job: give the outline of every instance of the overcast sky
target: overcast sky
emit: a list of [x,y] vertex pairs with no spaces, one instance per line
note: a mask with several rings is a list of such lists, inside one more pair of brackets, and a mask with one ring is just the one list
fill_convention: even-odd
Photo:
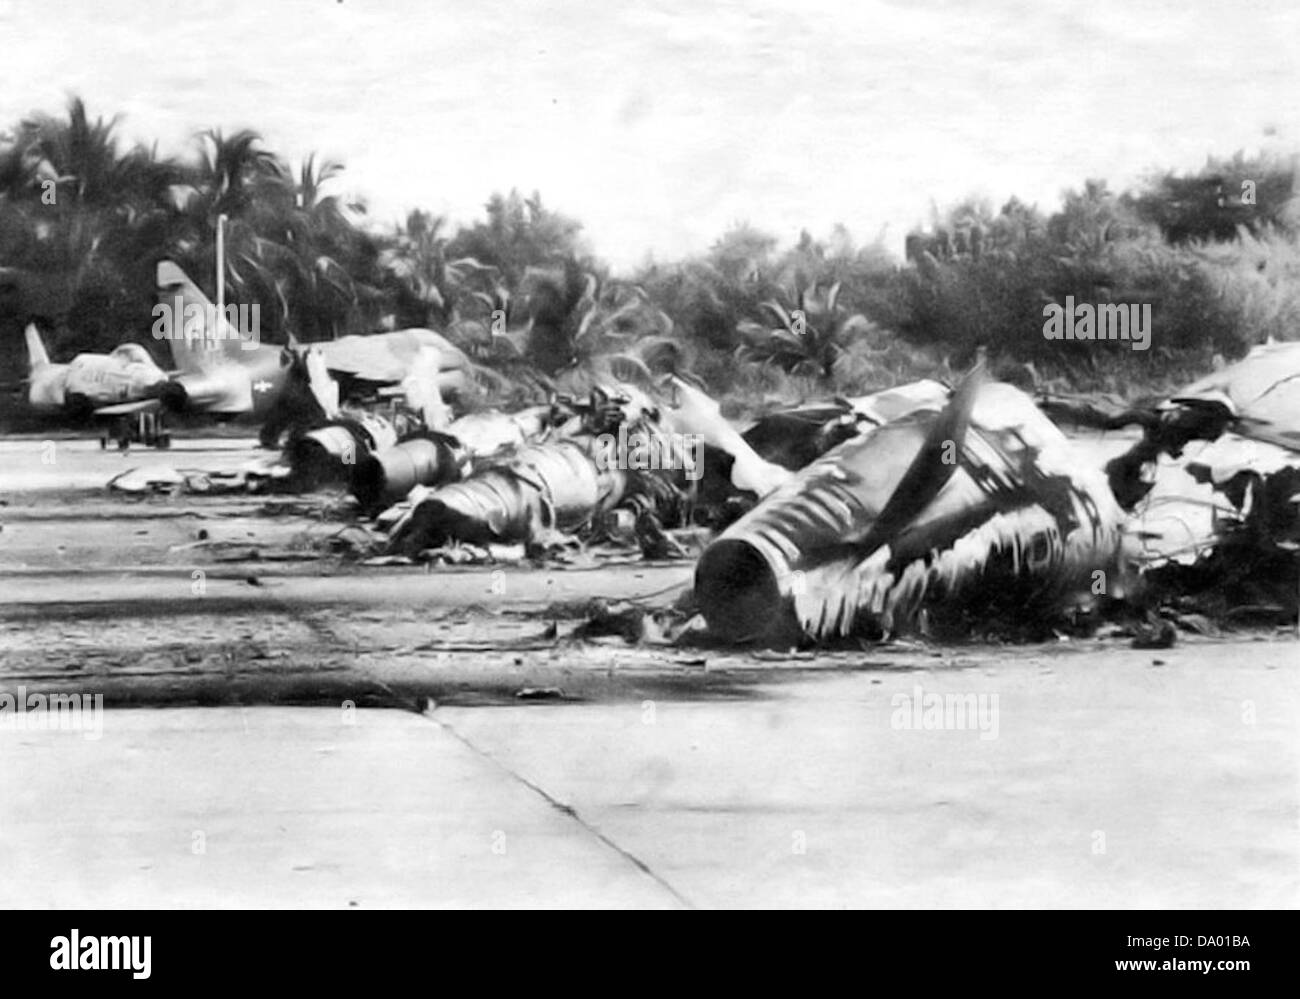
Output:
[[909,227],[929,220],[931,200],[943,207],[973,192],[1001,203],[1010,193],[1052,209],[1063,189],[1099,175],[1122,187],[1156,166],[1195,169],[1213,152],[1300,149],[1300,4],[1293,0],[1089,0],[1085,2],[990,0],[663,2],[642,3],[380,0],[0,0],[0,127],[36,109],[58,111],[72,92],[84,96],[92,113],[123,113],[122,132],[179,153],[201,127],[255,127],[273,149],[295,160],[315,150],[348,166],[340,190],[364,195],[379,222],[420,206],[467,223],[493,190],[540,190],[546,203],[580,219],[595,250],[618,267],[703,250],[734,221],[746,220],[791,241],[803,226],[822,236],[841,221],[862,241],[882,231],[896,251]]

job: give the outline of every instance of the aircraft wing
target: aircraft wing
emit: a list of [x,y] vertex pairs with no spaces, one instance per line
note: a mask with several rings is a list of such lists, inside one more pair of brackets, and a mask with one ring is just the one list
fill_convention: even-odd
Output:
[[93,416],[116,416],[148,411],[156,411],[160,405],[160,399],[152,398],[131,402],[123,403],[97,408],[93,412]]
[[410,329],[370,335],[349,335],[336,340],[310,344],[320,350],[328,369],[333,373],[347,374],[362,380],[380,383],[399,383],[410,374],[421,350],[437,351],[439,372],[462,370],[468,365],[464,354],[444,337],[430,330]]

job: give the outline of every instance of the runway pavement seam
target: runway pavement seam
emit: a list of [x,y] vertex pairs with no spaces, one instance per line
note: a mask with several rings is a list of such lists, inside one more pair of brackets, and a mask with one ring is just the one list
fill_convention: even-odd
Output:
[[699,908],[660,874],[654,870],[643,860],[618,843],[597,827],[588,822],[574,807],[559,800],[542,787],[507,765],[479,746],[448,723],[433,716],[432,709],[426,709],[421,715],[460,742],[473,752],[537,795],[553,808],[572,819],[581,829],[618,854],[655,882],[686,908],[693,910]]

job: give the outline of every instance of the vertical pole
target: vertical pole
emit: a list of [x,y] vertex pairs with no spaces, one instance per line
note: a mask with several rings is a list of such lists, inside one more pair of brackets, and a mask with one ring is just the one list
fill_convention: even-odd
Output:
[[213,330],[214,340],[222,336],[224,331],[221,325],[224,321],[225,295],[224,238],[224,228],[228,217],[223,213],[218,216],[216,238],[216,275],[217,315]]

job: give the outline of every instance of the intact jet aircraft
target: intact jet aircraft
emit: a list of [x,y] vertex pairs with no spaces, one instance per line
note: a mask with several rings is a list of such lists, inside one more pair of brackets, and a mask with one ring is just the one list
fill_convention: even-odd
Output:
[[80,353],[67,363],[52,363],[35,323],[29,323],[24,331],[29,356],[28,403],[39,413],[67,412],[84,414],[111,415],[116,404],[144,399],[157,392],[167,380],[167,375],[139,343],[123,343],[109,353]]

